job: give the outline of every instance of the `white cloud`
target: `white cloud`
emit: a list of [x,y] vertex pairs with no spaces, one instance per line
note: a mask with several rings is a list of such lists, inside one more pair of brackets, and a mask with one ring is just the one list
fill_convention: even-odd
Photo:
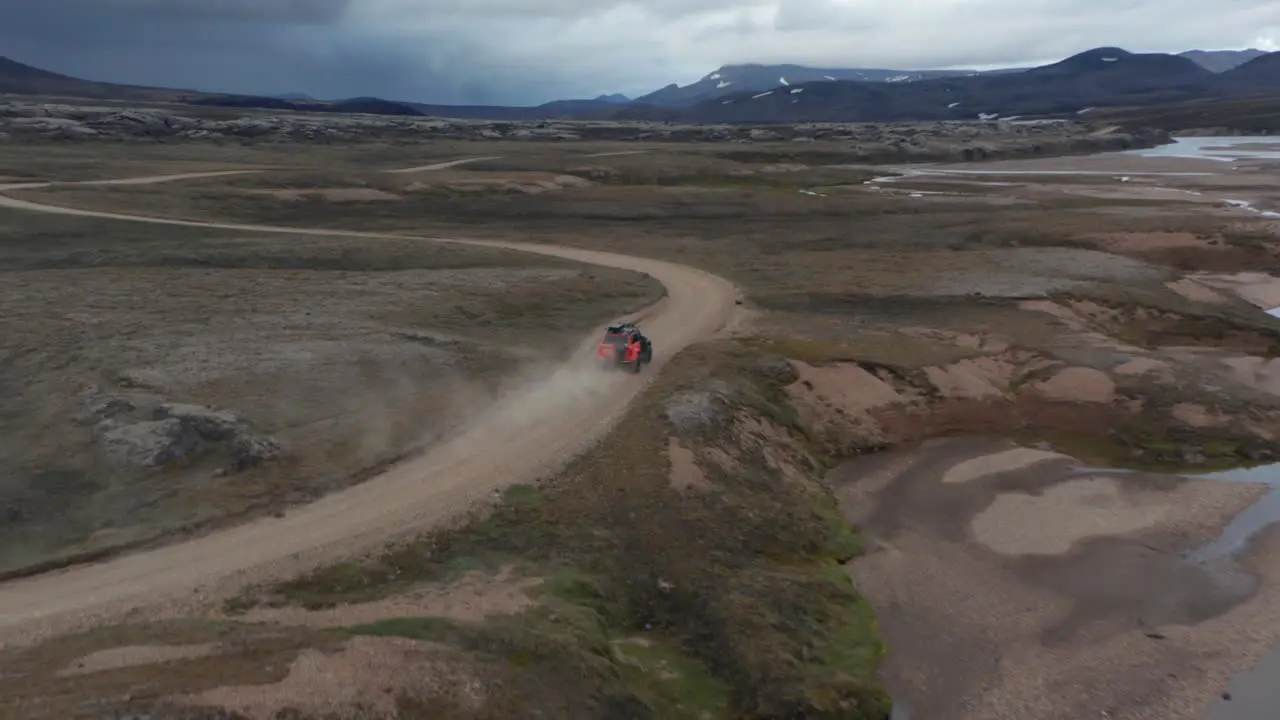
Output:
[[448,0],[353,0],[351,16],[364,31],[404,37],[447,30],[450,34],[487,42],[484,53],[546,74],[586,73],[626,92],[697,79],[718,65],[737,62],[793,63],[833,67],[868,66],[913,69],[936,67],[981,67],[1050,61],[1093,47],[1113,44],[1137,52],[1274,46],[1280,39],[1280,3],[1273,0],[1118,0],[1107,3],[1078,0],[895,0],[891,3],[860,0]]

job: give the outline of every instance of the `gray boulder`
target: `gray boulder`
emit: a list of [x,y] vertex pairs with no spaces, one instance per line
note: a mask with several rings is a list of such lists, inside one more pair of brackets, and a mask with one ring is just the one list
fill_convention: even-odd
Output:
[[153,419],[158,420],[174,419],[203,439],[214,442],[218,442],[231,439],[240,431],[241,419],[233,413],[198,405],[175,403],[165,403],[156,408]]
[[199,452],[202,446],[199,436],[177,419],[171,418],[163,420],[148,421],[118,426],[106,430],[101,437],[107,455],[118,463],[150,468],[184,460]]
[[283,449],[280,443],[272,438],[241,430],[231,441],[231,452],[233,469],[237,472],[262,465],[267,462],[278,459],[282,455]]
[[664,417],[681,433],[690,433],[711,427],[727,420],[730,415],[730,392],[727,386],[718,381],[712,383],[710,388],[703,390],[692,390],[679,393],[670,398],[665,405]]
[[78,424],[85,425],[97,425],[104,422],[108,422],[133,412],[136,408],[133,402],[126,398],[102,393],[94,389],[85,405],[84,411],[75,419]]

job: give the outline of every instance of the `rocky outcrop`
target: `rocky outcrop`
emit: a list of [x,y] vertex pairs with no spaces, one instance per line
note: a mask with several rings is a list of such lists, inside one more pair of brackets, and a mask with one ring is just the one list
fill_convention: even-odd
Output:
[[218,453],[228,458],[224,472],[240,472],[280,458],[285,453],[280,441],[253,431],[247,422],[230,411],[194,404],[162,403],[154,407],[148,416],[130,399],[93,390],[78,421],[83,425],[92,425],[105,456],[116,465],[150,470],[173,464],[182,465]]
[[154,410],[154,419],[158,421],[175,420],[205,440],[219,442],[231,439],[239,429],[240,421],[236,415],[230,412],[197,405],[170,403],[163,403]]
[[686,391],[672,396],[668,401],[664,409],[664,417],[677,431],[688,434],[715,426],[727,420],[731,413],[729,401],[731,393],[728,387],[723,383],[712,383],[707,389]]
[[118,107],[9,101],[0,103],[0,140],[45,139],[79,141],[130,139],[205,142],[291,142],[314,143],[401,140],[510,140],[569,142],[599,140],[698,143],[823,142],[823,150],[835,148],[848,153],[848,162],[897,162],[915,160],[977,160],[1021,154],[1044,155],[1149,147],[1169,140],[1161,133],[1134,132],[1099,133],[1099,127],[1086,121],[1021,122],[1017,121],[945,121],[902,124],[864,123],[804,123],[767,125],[685,124],[645,120],[607,121],[502,121],[289,112],[264,113],[233,119],[210,119],[182,113],[172,107],[122,110]]
[[172,418],[167,420],[147,421],[105,427],[101,435],[101,442],[108,457],[117,464],[153,468],[184,461],[198,453],[201,448],[201,438],[180,421]]

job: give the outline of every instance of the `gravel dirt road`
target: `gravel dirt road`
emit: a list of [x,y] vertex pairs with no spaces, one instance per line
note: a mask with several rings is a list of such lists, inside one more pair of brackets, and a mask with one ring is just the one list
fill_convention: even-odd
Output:
[[[564,366],[514,388],[464,429],[426,453],[356,487],[301,507],[280,518],[269,518],[180,543],[0,586],[0,643],[20,644],[54,632],[76,629],[136,610],[202,600],[240,584],[300,571],[334,558],[372,550],[389,541],[457,515],[504,486],[538,479],[599,439],[668,359],[685,346],[724,329],[734,311],[735,288],[726,280],[693,268],[656,260],[557,246],[423,237],[435,241],[512,249],[649,274],[666,287],[667,297],[641,314],[645,330],[655,341],[654,364],[638,375],[599,372],[590,360],[596,330],[586,338],[580,351]],[[262,232],[356,237],[378,239],[405,235],[186,221],[49,206],[0,195],[0,207],[127,221]],[[140,184],[198,177],[201,173],[116,181]],[[0,191],[44,186],[40,183],[0,184]]]

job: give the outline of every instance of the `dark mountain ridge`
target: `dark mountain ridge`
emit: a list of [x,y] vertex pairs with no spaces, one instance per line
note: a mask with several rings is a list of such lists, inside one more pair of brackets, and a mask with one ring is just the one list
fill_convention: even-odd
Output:
[[0,55],[0,93],[7,94],[60,96],[145,101],[172,101],[193,93],[190,91],[127,85],[85,80],[43,70]]
[[[656,104],[609,94],[592,99],[562,100],[535,106],[444,106],[362,97],[334,101],[205,93],[92,82],[46,71],[0,57],[0,93],[67,96],[124,100],[182,102],[196,105],[270,109],[303,112],[334,112],[520,121],[567,118],[590,119],[639,119],[701,123],[870,122],[1007,118],[1021,116],[1071,116],[1103,107],[1136,106],[1280,94],[1280,53],[1262,54],[1218,74],[1208,69],[1191,54],[1131,53],[1117,47],[1094,48],[1046,66],[982,72],[958,71],[921,71],[942,74],[928,77],[873,76],[880,79],[839,79],[834,73],[897,72],[855,70],[833,71],[793,66],[746,65],[729,67],[770,74],[783,67],[791,76],[779,75],[778,82],[762,90],[737,91],[679,106]],[[714,73],[701,80],[732,84],[723,73]],[[822,79],[799,82],[817,72]]]
[[635,103],[668,107],[688,107],[703,101],[742,92],[758,92],[782,85],[792,85],[812,82],[845,80],[896,83],[951,77],[959,77],[982,74],[1016,72],[1022,68],[1014,68],[985,71],[967,70],[901,70],[878,68],[816,68],[790,64],[773,65],[755,64],[724,65],[695,82],[685,86],[670,84],[649,94],[636,98]]
[[1223,73],[1214,73],[1186,57],[1160,53],[1135,54],[1116,47],[1091,49],[1052,64],[1015,72],[929,79],[905,83],[830,81],[777,86],[761,92],[738,93],[702,102],[674,113],[670,109],[634,104],[622,111],[624,117],[703,122],[796,122],[954,120],[1020,116],[1059,116],[1082,113],[1097,107],[1169,103],[1200,99],[1239,97],[1257,93],[1280,92],[1279,53],[1266,54]]
[[[900,83],[945,78],[1009,74],[1025,71],[1029,67],[1011,67],[980,71],[968,69],[936,70],[910,70],[879,68],[820,68],[791,64],[737,64],[723,66],[686,87],[672,84],[636,99],[636,103],[668,107],[689,107],[703,101],[744,92],[758,93],[783,85],[795,85],[813,82],[843,80]],[[1213,72],[1223,72],[1264,54],[1260,49],[1215,51],[1189,50],[1178,54]]]
[[1280,89],[1280,52],[1274,52],[1258,56],[1236,67],[1222,73],[1220,77],[1233,84],[1247,87],[1251,86],[1266,89]]

